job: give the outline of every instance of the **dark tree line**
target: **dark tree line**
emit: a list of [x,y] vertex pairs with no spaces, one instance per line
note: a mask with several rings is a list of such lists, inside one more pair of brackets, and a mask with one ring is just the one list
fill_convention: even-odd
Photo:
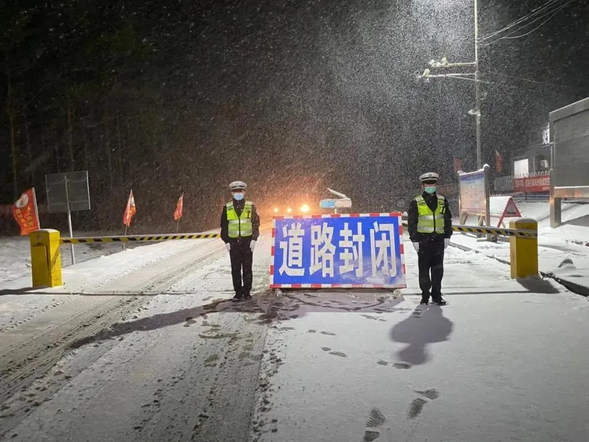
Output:
[[[161,222],[175,201],[160,201],[162,184],[169,188],[169,195],[178,195],[197,170],[200,179],[205,179],[207,168],[195,166],[207,161],[198,150],[189,151],[189,159],[179,153],[196,144],[193,139],[182,139],[188,131],[179,129],[198,122],[198,114],[188,118],[185,98],[186,58],[180,41],[174,41],[188,25],[181,20],[182,10],[153,1],[113,0],[48,2],[26,1],[3,1],[0,7],[0,99],[2,113],[0,135],[3,163],[0,167],[0,197],[3,202],[10,202],[26,188],[35,185],[40,202],[44,202],[44,174],[77,170],[89,170],[91,195],[95,208],[85,219],[90,227],[113,227],[120,218],[128,191],[133,186],[143,220]],[[198,128],[192,128],[191,137],[199,137]]]
[[[398,196],[394,193],[414,186],[416,177],[426,169],[436,169],[446,176],[452,175],[452,156],[461,156],[465,165],[474,164],[474,124],[467,111],[474,103],[474,88],[470,82],[435,81],[427,85],[415,83],[412,73],[424,67],[429,59],[449,55],[455,62],[472,58],[472,25],[469,7],[456,10],[450,20],[443,12],[424,16],[409,2],[341,0],[335,3],[316,0],[210,0],[169,2],[158,0],[5,0],[0,3],[0,203],[11,203],[24,189],[35,185],[40,203],[45,203],[44,174],[88,169],[93,211],[76,215],[77,226],[88,229],[120,229],[123,208],[132,187],[138,207],[134,229],[147,231],[170,230],[176,198],[185,191],[185,230],[215,227],[229,180],[242,179],[251,184],[251,196],[262,205],[289,198],[292,193],[320,191],[329,185],[346,193],[358,202],[357,210],[382,210]],[[527,145],[552,109],[582,97],[587,85],[582,73],[585,27],[574,23],[586,17],[587,7],[580,3],[568,8],[560,25],[535,38],[488,47],[481,53],[484,87],[483,154],[490,163],[496,149],[506,155]],[[530,2],[519,3],[510,11],[498,0],[482,10],[483,35],[526,12]],[[561,89],[494,75],[493,71],[571,86]],[[63,217],[53,217],[43,224],[62,228]]]

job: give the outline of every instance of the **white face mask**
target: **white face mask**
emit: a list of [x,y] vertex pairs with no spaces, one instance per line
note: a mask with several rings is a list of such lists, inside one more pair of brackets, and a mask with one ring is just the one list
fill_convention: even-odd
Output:
[[233,197],[236,201],[240,201],[244,199],[244,193],[240,192],[238,193],[233,193]]

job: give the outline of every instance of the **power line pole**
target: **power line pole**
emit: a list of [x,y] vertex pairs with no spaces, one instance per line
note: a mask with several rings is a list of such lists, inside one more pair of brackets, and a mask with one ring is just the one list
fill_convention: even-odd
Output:
[[477,165],[477,169],[481,170],[482,166],[481,139],[481,129],[480,125],[481,121],[481,110],[479,80],[479,69],[478,46],[478,0],[474,0],[474,34],[475,56],[475,90],[476,100],[475,104],[476,108],[475,110],[476,128],[476,145]]
[[416,74],[416,78],[424,78],[426,82],[431,78],[437,78],[442,77],[463,79],[472,81],[474,79],[468,77],[474,77],[475,87],[475,108],[468,111],[468,114],[475,116],[476,142],[476,147],[477,169],[483,168],[482,160],[481,137],[481,102],[479,72],[479,65],[478,48],[479,44],[478,31],[478,0],[474,0],[474,62],[449,63],[444,56],[441,61],[431,60],[429,63],[430,67],[435,69],[461,67],[474,67],[474,73],[463,72],[459,72],[439,74],[431,74],[429,68],[426,68],[422,74]]

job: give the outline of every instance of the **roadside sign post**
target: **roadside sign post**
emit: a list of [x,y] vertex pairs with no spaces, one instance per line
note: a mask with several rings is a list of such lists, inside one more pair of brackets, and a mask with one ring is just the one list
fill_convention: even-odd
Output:
[[[483,168],[473,172],[465,173],[461,171],[458,172],[459,184],[459,212],[461,224],[466,225],[469,215],[478,215],[478,225],[482,225],[490,226],[490,197],[489,176],[490,166],[486,163]],[[489,234],[488,238],[490,241],[491,237]]]
[[[69,181],[66,175],[64,178],[65,193],[67,208],[68,225],[70,237],[73,237],[73,229],[72,224],[71,209],[69,195]],[[70,251],[71,255],[72,265],[75,264],[75,256],[74,245],[70,243]]]
[[[45,175],[47,198],[48,209],[50,213],[66,213],[67,215],[70,238],[73,238],[72,211],[91,210],[88,179],[88,171],[78,171],[76,172],[70,172]],[[75,264],[75,256],[74,249],[72,244],[70,249],[72,264]]]

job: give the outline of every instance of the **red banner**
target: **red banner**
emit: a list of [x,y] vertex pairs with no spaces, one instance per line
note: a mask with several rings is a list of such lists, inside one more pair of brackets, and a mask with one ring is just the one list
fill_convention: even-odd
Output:
[[174,214],[174,220],[177,221],[182,217],[183,213],[183,193],[179,198]]
[[503,157],[496,149],[495,155],[495,159],[496,165],[495,169],[496,173],[501,173],[503,169]]
[[40,229],[40,225],[35,192],[33,187],[22,194],[20,198],[12,205],[12,212],[15,219],[21,227],[21,236],[24,236]]
[[130,227],[131,223],[131,221],[136,212],[136,207],[132,190],[131,190],[126,207],[123,218],[123,224],[128,227]]
[[453,159],[454,171],[456,173],[462,170],[461,159],[459,158],[454,157]]
[[550,192],[550,175],[540,175],[540,176],[520,178],[514,178],[514,192],[519,193]]

